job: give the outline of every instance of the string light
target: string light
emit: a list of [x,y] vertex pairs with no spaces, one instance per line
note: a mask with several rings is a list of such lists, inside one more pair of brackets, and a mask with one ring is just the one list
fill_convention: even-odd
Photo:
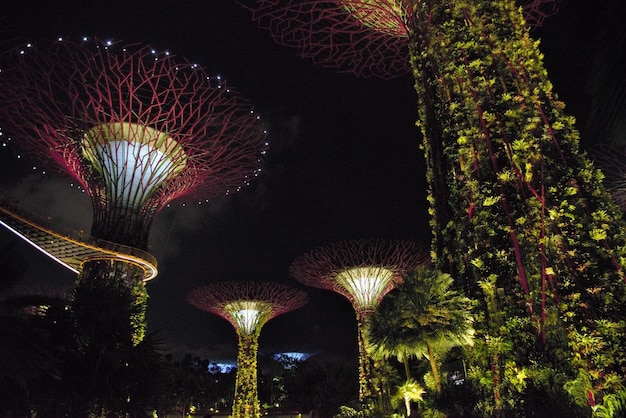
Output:
[[[79,47],[83,45],[87,48],[91,47],[109,52],[109,48],[115,44],[115,40],[109,39],[103,41],[84,35],[79,38],[80,42]],[[226,188],[224,195],[228,196],[234,192],[238,192],[251,185],[250,178],[258,178],[261,171],[259,167],[251,169],[250,175],[243,176],[240,186],[235,185],[231,188]],[[203,79],[214,89],[224,89],[227,94],[234,93],[222,83],[222,77],[220,74],[213,76],[202,74]],[[173,71],[205,71],[198,63],[189,63],[184,66],[178,65],[172,66]],[[269,142],[263,142],[258,151],[258,158],[253,159],[257,164],[261,164],[267,153],[266,147],[269,147]],[[168,49],[160,53],[156,48],[147,48],[147,53],[154,55],[154,60],[164,57],[169,57],[172,55]],[[254,109],[248,109],[249,115],[254,115],[254,118],[257,122],[262,120],[261,116],[256,113]],[[33,43],[27,43],[20,53],[22,55],[26,54],[27,50],[33,47]],[[70,41],[59,35],[55,41],[67,43],[71,45]],[[3,148],[7,147],[8,141],[5,136],[1,142]],[[268,133],[266,129],[261,129],[262,135],[266,136]],[[33,166],[32,170],[37,172],[39,166]],[[89,190],[81,189],[83,193],[89,193]],[[124,47],[120,50],[126,52],[128,48]],[[18,154],[16,157],[19,161],[22,156]],[[164,207],[171,207],[169,201]],[[81,188],[73,183],[71,187],[75,187]],[[179,207],[186,207],[185,202]],[[65,171],[70,167],[62,167]],[[196,204],[203,204],[201,200]],[[41,174],[47,174],[43,170]],[[186,74],[181,77],[188,77]],[[66,48],[73,48],[71,46]]]

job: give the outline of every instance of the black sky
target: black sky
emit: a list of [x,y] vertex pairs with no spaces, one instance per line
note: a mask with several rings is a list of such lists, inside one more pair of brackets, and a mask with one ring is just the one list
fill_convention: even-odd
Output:
[[[295,257],[317,246],[344,239],[371,238],[411,239],[428,247],[430,238],[427,215],[423,158],[418,148],[420,135],[415,127],[416,100],[410,77],[388,81],[359,78],[316,67],[310,62],[297,57],[295,52],[273,44],[268,34],[255,28],[248,13],[232,0],[124,0],[96,1],[62,0],[53,2],[0,0],[1,34],[7,44],[85,35],[148,44],[203,65],[209,73],[221,75],[256,107],[268,126],[271,148],[260,179],[242,192],[199,206],[190,202],[183,208],[180,201],[158,215],[151,234],[151,252],[158,258],[160,275],[148,285],[149,296],[148,327],[166,341],[165,349],[197,354],[213,360],[236,357],[236,332],[225,320],[191,307],[185,300],[185,294],[196,286],[223,280],[261,280],[297,284],[288,277],[288,266]],[[590,100],[583,91],[594,50],[594,34],[598,27],[596,6],[581,0],[567,0],[558,16],[551,18],[537,36],[541,36],[549,73],[555,87],[583,128]],[[330,291],[304,288],[311,300],[306,307],[274,319],[262,329],[261,351],[300,350],[347,354],[356,352],[355,316],[348,302]],[[70,185],[71,180],[34,170],[26,154],[18,160],[14,149],[0,149],[0,195],[16,200],[31,211],[78,229],[90,229],[90,200]],[[27,270],[23,286],[58,285],[72,287],[73,275],[20,243],[11,252]],[[0,243],[13,242],[11,235],[3,229]]]

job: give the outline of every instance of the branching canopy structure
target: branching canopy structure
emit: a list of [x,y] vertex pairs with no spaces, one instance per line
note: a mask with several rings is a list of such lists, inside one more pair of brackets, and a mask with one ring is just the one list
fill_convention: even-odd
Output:
[[258,341],[263,325],[272,318],[303,306],[308,301],[305,293],[295,288],[277,283],[257,282],[220,282],[195,289],[188,294],[187,298],[190,303],[199,309],[219,315],[231,323],[237,332],[239,341],[238,368],[232,414],[233,418],[260,417],[260,407],[258,398],[257,379],[257,365]]
[[[298,0],[257,0],[254,6],[249,7],[253,14],[253,19],[261,28],[269,30],[274,40],[279,44],[296,48],[304,58],[308,58],[317,64],[353,73],[359,77],[379,77],[385,79],[407,76],[411,71],[409,56],[410,38],[415,29],[415,15],[427,13],[433,3],[446,3],[445,1],[391,0],[314,0],[305,2]],[[541,26],[546,18],[557,12],[559,0],[534,0],[525,2],[524,11],[528,24],[535,26]]]
[[148,46],[113,44],[87,40],[78,43],[60,39],[47,45],[28,44],[5,57],[0,76],[0,124],[16,145],[39,162],[62,170],[76,179],[91,196],[94,213],[93,237],[146,249],[150,225],[156,212],[172,200],[193,194],[207,198],[238,190],[258,174],[262,157],[267,147],[263,125],[250,104],[217,77],[208,76],[200,66],[177,58],[166,52],[157,52]]
[[372,361],[367,354],[365,337],[363,333],[364,322],[368,313],[374,311],[381,299],[401,281],[404,274],[429,263],[428,253],[411,241],[371,240],[343,241],[315,249],[297,258],[290,266],[290,273],[298,281],[309,286],[331,290],[343,295],[351,302],[357,315],[358,325],[360,400],[374,397],[374,391],[372,380]]

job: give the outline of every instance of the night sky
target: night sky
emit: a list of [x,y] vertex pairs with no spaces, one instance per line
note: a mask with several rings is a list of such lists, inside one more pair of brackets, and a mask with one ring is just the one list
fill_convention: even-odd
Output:
[[[427,216],[423,157],[418,148],[421,139],[415,126],[416,100],[410,77],[392,80],[360,79],[316,66],[298,57],[296,52],[274,44],[266,32],[257,30],[248,12],[231,0],[97,1],[60,0],[53,2],[0,0],[1,46],[55,39],[60,35],[76,39],[85,35],[148,44],[204,66],[209,74],[218,74],[250,101],[268,126],[270,149],[260,179],[241,192],[199,206],[192,201],[175,202],[157,216],[151,232],[150,250],[159,261],[159,276],[149,283],[148,329],[166,341],[162,349],[180,355],[188,352],[213,360],[236,359],[237,336],[229,323],[217,316],[198,310],[187,303],[184,296],[195,287],[217,281],[238,280],[278,281],[300,287],[310,295],[308,306],[273,319],[262,329],[260,351],[303,351],[352,356],[356,351],[356,319],[350,304],[341,296],[325,290],[303,287],[289,277],[288,266],[297,256],[313,248],[339,240],[367,238],[409,239],[428,247],[430,239]],[[534,34],[541,37],[550,78],[584,133],[590,100],[584,88],[595,49],[598,11],[590,1],[568,0],[561,6],[561,13]],[[91,219],[90,200],[71,184],[71,180],[43,170],[11,147],[0,148],[0,195],[15,200],[29,211],[77,229],[89,230]],[[56,286],[71,288],[74,275],[1,230],[0,249],[13,242],[10,255],[27,270],[19,286],[50,289]]]

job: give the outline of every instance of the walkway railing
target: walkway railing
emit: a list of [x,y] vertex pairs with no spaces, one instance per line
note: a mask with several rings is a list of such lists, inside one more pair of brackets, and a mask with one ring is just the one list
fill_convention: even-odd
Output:
[[144,270],[144,281],[148,281],[156,277],[158,273],[156,257],[142,250],[96,238],[86,234],[82,231],[78,231],[56,224],[49,219],[44,219],[28,213],[5,199],[0,198],[0,224],[17,235],[42,252],[73,272],[78,273],[85,262],[92,260],[116,260],[134,264]]

